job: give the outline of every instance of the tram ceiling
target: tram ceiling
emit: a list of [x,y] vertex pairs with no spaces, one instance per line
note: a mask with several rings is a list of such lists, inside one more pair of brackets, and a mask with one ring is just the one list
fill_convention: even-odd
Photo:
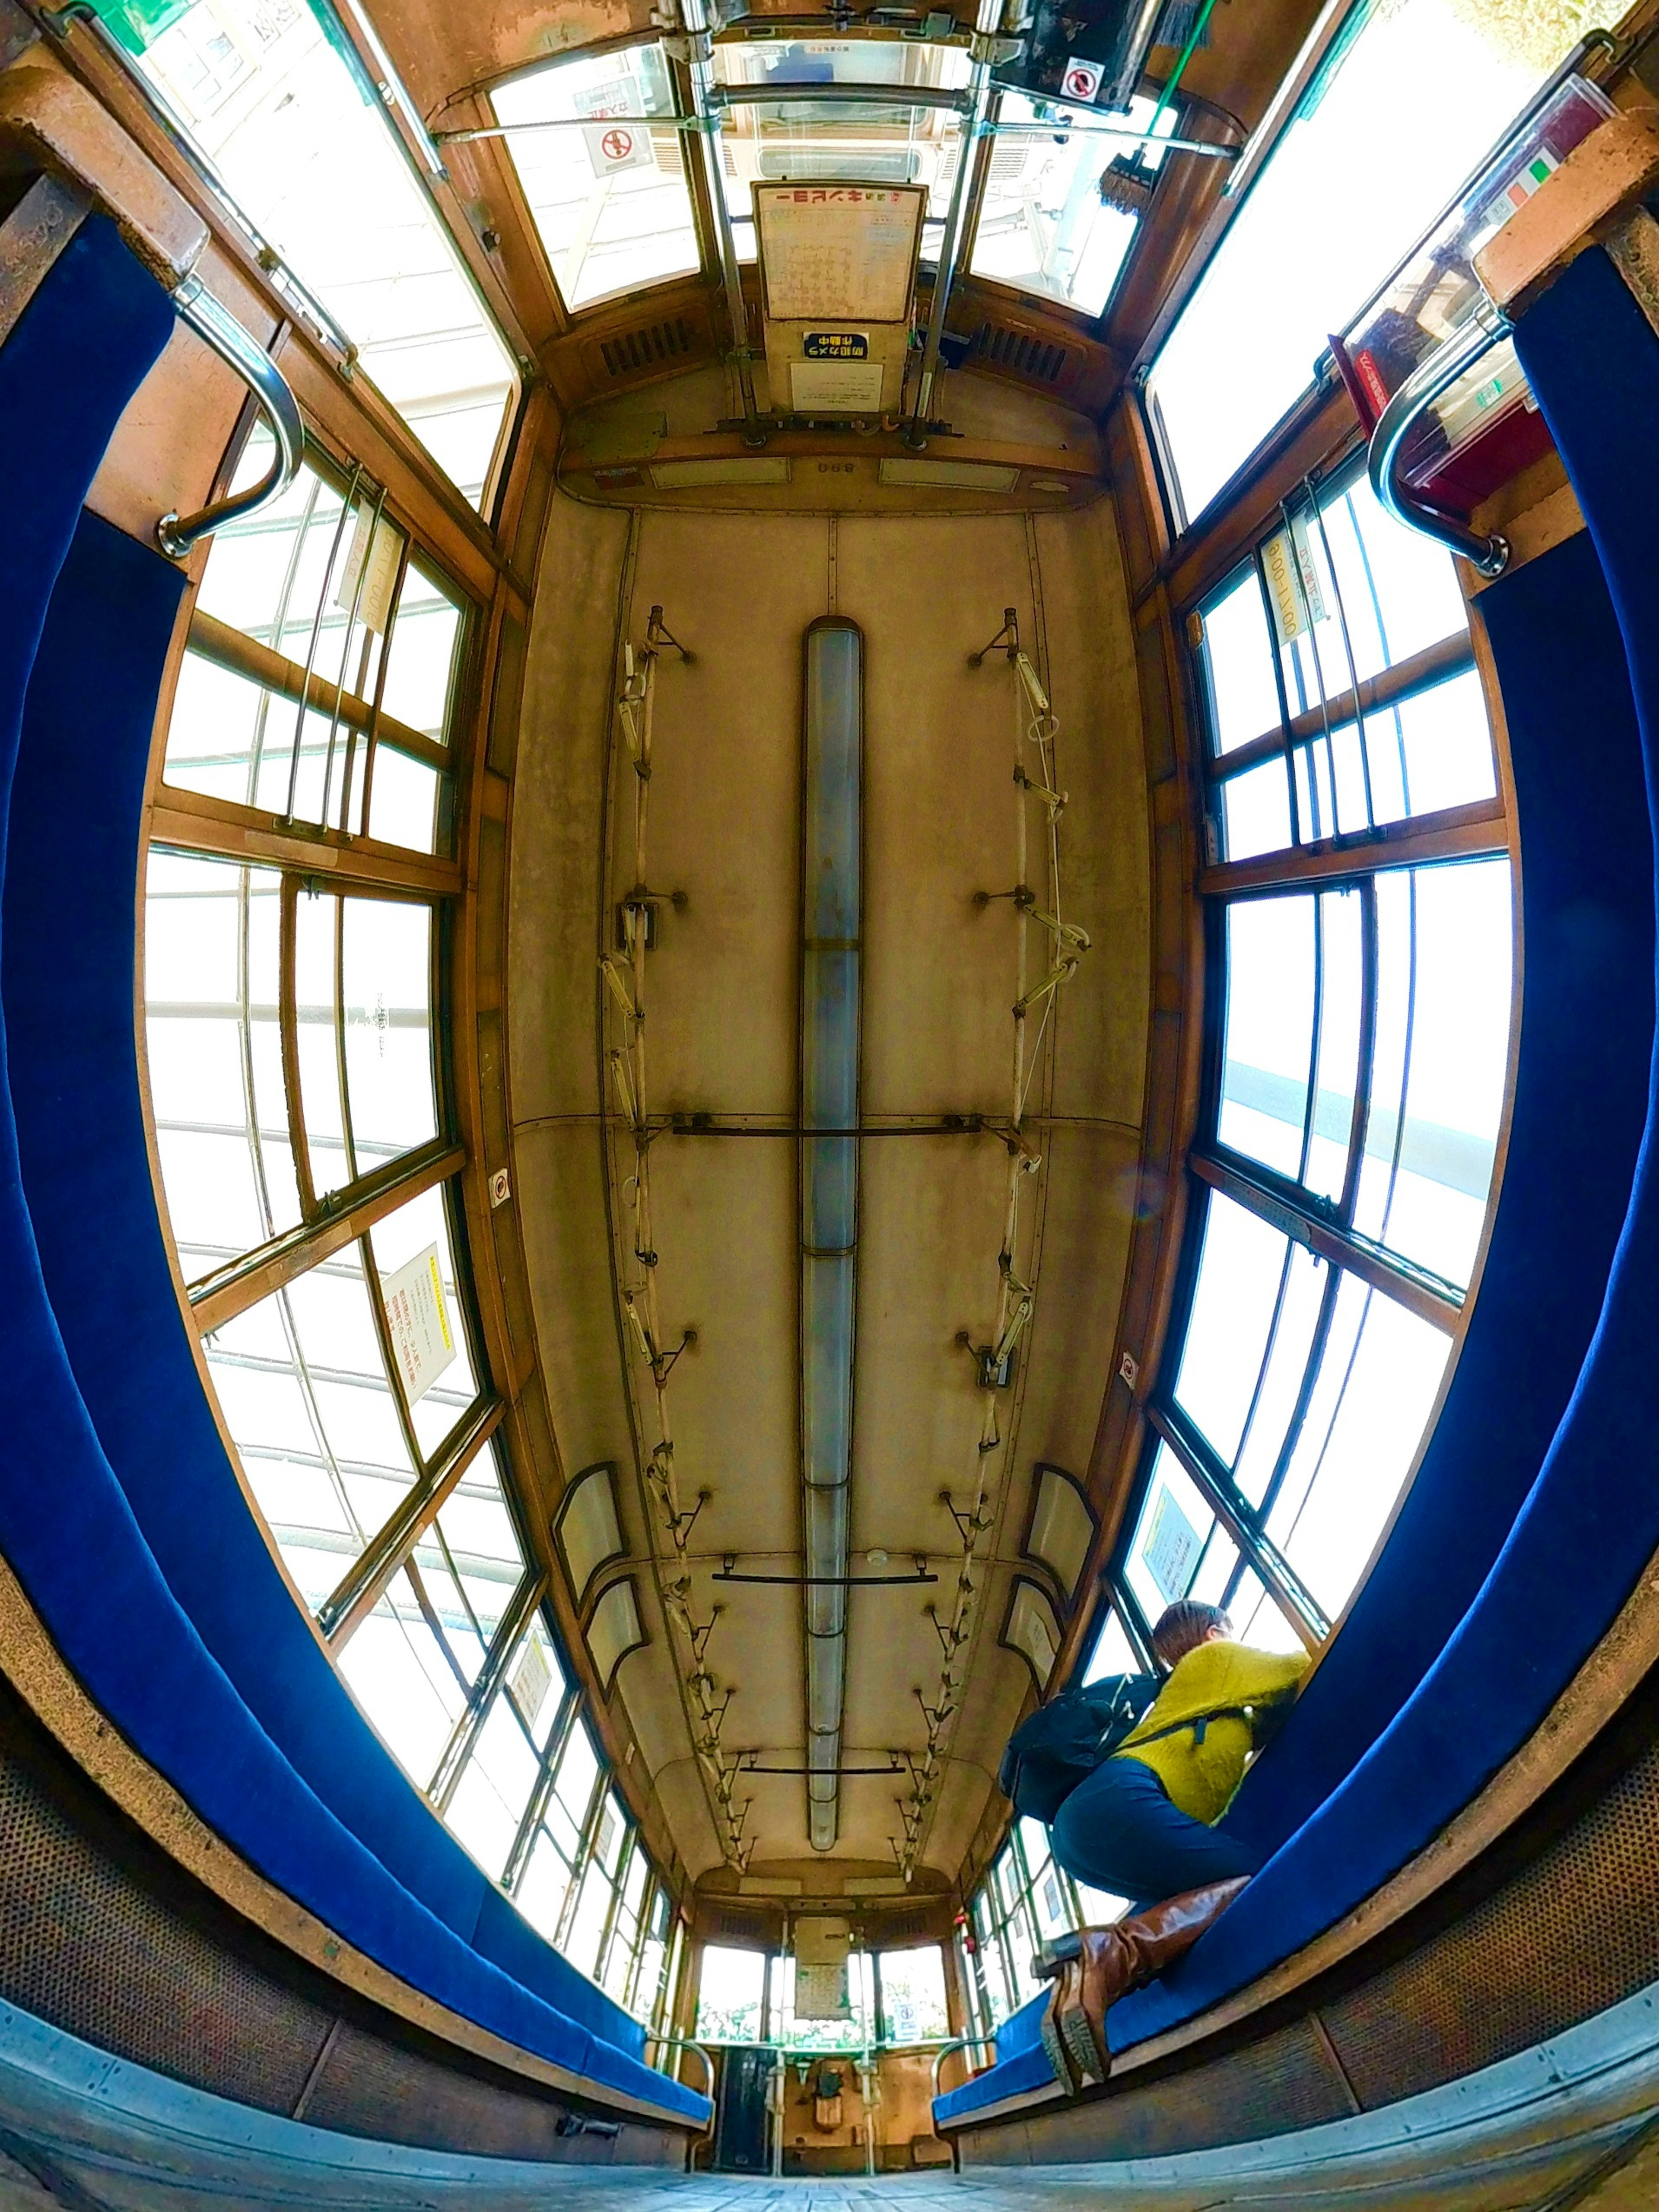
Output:
[[[985,1810],[1000,1744],[1031,1684],[1026,1660],[1000,1644],[1036,1460],[1086,1472],[1111,1368],[1133,1211],[1149,1015],[1146,811],[1128,622],[1109,506],[1038,520],[651,513],[636,518],[556,501],[529,665],[515,802],[509,976],[515,1193],[563,1465],[616,1464],[623,1528],[651,1640],[617,1676],[647,1770],[690,1869],[835,1860],[855,1869],[954,1876]],[[811,626],[830,614],[856,628],[864,647],[861,1034],[852,1119],[801,1115],[803,655]],[[816,1535],[803,1496],[804,1370],[819,1352],[803,1310],[809,1258],[799,1154],[826,1142],[857,1161],[848,1502]],[[695,658],[664,651],[654,669],[644,876],[655,912],[638,980],[617,924],[641,877],[631,750],[611,700],[613,647],[643,646],[653,605]],[[1028,744],[1030,792],[1011,783],[1017,714],[1032,711],[1003,652],[968,665],[1012,605],[1060,721],[1048,768]],[[1042,799],[1051,781],[1066,793],[1060,939],[1055,936]],[[844,1630],[844,1694],[822,1667],[811,1705],[807,1626]],[[806,1783],[836,1726],[834,1807],[809,1834]],[[1015,1000],[1027,999],[1024,1127],[1011,1114]],[[1006,896],[1021,878],[1017,799],[1029,811],[1030,909]],[[986,1354],[1006,1339],[1008,1388],[981,1388]],[[1013,1264],[1000,1268],[1012,1183],[1018,1188]],[[975,1553],[962,1604],[963,1529]]]

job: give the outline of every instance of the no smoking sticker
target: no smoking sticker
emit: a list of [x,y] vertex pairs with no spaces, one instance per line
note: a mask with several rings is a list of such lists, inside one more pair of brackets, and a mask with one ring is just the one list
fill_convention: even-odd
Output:
[[1090,60],[1073,57],[1066,63],[1061,82],[1061,92],[1065,98],[1085,104],[1093,103],[1098,95],[1103,75],[1103,65]]
[[635,124],[605,119],[637,112],[642,96],[631,77],[619,76],[591,88],[586,105],[587,114],[595,118],[592,127],[583,129],[582,135],[595,176],[604,177],[629,169],[653,165],[654,155],[648,132]]

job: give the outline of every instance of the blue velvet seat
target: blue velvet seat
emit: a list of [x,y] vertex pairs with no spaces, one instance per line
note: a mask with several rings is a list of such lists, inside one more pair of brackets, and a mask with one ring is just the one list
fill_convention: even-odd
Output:
[[[1659,416],[1659,343],[1602,252],[1585,254],[1523,319],[1516,345],[1589,522],[1589,531],[1499,582],[1481,597],[1509,719],[1522,848],[1525,987],[1514,1129],[1485,1280],[1442,1419],[1383,1555],[1306,1697],[1241,1790],[1226,1823],[1274,1854],[1240,1899],[1182,1961],[1108,2015],[1111,2047],[1121,2051],[1200,2014],[1304,1948],[1421,1851],[1534,1731],[1629,1597],[1659,1543],[1659,1364],[1652,1348],[1659,1294],[1659,1174],[1654,1085],[1654,797],[1659,781],[1659,572],[1651,537],[1659,473],[1648,428]],[[1029,2042],[935,2107],[947,2123],[1032,2086]]]
[[708,2100],[643,2065],[641,2028],[528,1929],[435,1819],[362,1720],[286,1591],[242,1498],[203,1395],[171,1280],[144,1142],[133,1031],[134,922],[143,793],[157,693],[183,580],[170,563],[81,508],[116,420],[172,332],[172,308],[104,218],[91,217],[72,241],[0,350],[0,419],[31,426],[10,447],[14,523],[0,544],[0,799],[6,836],[0,965],[5,1029],[0,1088],[0,1294],[9,1355],[0,1369],[0,1547],[71,1668],[109,1718],[225,1840],[345,1941],[461,2015],[592,2085],[645,2100],[666,2117],[702,2123]]

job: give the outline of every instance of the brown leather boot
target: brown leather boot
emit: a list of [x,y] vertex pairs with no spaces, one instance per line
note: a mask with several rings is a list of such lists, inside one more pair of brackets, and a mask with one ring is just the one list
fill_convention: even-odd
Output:
[[1041,2023],[1042,2039],[1056,2081],[1070,2093],[1074,2094],[1078,2085],[1059,2024],[1063,2012],[1067,2013],[1080,2002],[1080,1958],[1075,1957],[1056,1961],[1051,1969],[1054,1988]]
[[1075,2088],[1097,2085],[1107,2078],[1111,2065],[1104,2025],[1106,2011],[1121,1996],[1153,1978],[1194,1945],[1245,1887],[1249,1877],[1241,1877],[1176,1896],[1106,1929],[1082,1930],[1079,1958],[1061,1970],[1044,2021],[1043,2041],[1052,2061],[1058,2047],[1070,2062],[1065,2071],[1056,2065],[1056,2077]]

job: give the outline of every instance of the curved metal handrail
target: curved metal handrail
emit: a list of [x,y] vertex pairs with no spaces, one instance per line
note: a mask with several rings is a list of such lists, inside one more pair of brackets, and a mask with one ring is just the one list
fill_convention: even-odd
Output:
[[994,2052],[994,2044],[992,2039],[982,2036],[964,2036],[950,2040],[940,2046],[934,2055],[932,2070],[932,2096],[936,2100],[940,2094],[940,2075],[945,2060],[955,2051],[976,2047]]
[[295,397],[273,362],[206,288],[200,277],[191,275],[171,295],[178,315],[248,385],[272,431],[276,449],[270,467],[257,485],[222,498],[182,520],[174,510],[161,516],[155,527],[155,538],[162,551],[174,559],[184,559],[197,544],[224,525],[257,511],[285,491],[297,471],[305,446],[303,425]]
[[1395,471],[1405,442],[1429,406],[1510,333],[1511,325],[1503,313],[1488,303],[1416,368],[1390,402],[1371,434],[1367,470],[1373,490],[1384,508],[1402,524],[1431,538],[1470,561],[1482,576],[1496,577],[1506,568],[1511,552],[1508,539],[1498,534],[1482,534],[1411,495],[1397,480]]
[[[693,2039],[652,2035],[647,2039],[648,2044],[660,2051],[672,2050],[691,2050],[702,2060],[706,2074],[705,2094],[712,2101],[715,2093],[715,2070],[710,2053],[702,2043]],[[653,2070],[665,2070],[659,2067]]]

